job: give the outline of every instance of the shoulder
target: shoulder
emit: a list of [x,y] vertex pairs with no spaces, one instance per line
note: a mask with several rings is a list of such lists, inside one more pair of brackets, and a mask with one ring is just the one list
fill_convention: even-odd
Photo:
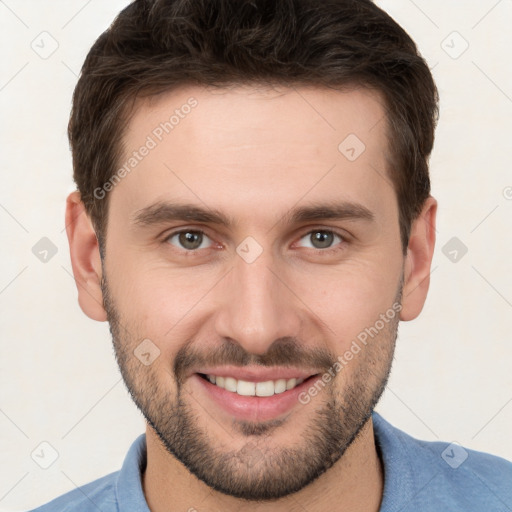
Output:
[[99,512],[117,512],[121,510],[125,510],[149,512],[142,489],[141,474],[146,465],[147,455],[145,434],[141,434],[132,444],[125,458],[121,469],[104,476],[64,494],[29,512]]
[[115,494],[115,487],[119,471],[116,471],[80,487],[66,493],[39,507],[29,512],[62,512],[71,510],[74,512],[98,512],[99,509],[103,512],[117,512],[117,502]]
[[[419,440],[391,425],[375,412],[373,416],[376,444],[380,450],[388,480],[385,484],[385,490],[390,495],[389,500],[395,502],[401,501],[403,510],[459,510],[470,511],[477,510],[512,511],[512,462],[497,456],[463,447],[458,442],[435,442]],[[390,478],[398,482],[389,482]]]
[[464,504],[466,510],[477,510],[510,511],[512,507],[512,462],[498,456],[466,448],[457,443],[416,441],[422,448],[431,453],[438,462],[434,467],[439,469],[435,476],[432,488],[437,490],[449,503],[453,503],[452,507],[459,503]]

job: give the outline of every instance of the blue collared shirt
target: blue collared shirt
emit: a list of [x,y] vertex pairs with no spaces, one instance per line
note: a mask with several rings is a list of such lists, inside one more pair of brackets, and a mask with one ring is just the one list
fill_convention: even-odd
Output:
[[[384,472],[384,490],[380,512],[512,512],[512,463],[496,456],[463,448],[458,444],[417,440],[388,423],[375,411],[373,417],[376,444],[383,462]],[[130,448],[120,471],[112,473],[71,491],[30,512],[150,512],[143,493],[141,476],[146,466],[146,439],[144,433],[135,440]]]

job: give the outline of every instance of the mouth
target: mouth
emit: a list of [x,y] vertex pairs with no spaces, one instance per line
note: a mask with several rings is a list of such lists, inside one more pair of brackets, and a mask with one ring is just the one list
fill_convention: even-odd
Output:
[[195,373],[190,380],[193,390],[198,392],[201,402],[208,404],[208,409],[212,407],[231,419],[235,419],[255,422],[272,420],[290,413],[295,409],[305,407],[299,400],[300,394],[305,392],[314,380],[319,378],[320,374],[299,377],[259,380],[252,380],[238,379],[228,375],[216,375],[212,373]]
[[212,384],[231,393],[235,393],[241,396],[249,396],[268,397],[286,392],[295,388],[304,382],[316,376],[316,375],[306,378],[295,378],[260,381],[258,382],[244,380],[231,377],[218,376],[210,374],[204,374],[198,373],[199,377],[210,382]]

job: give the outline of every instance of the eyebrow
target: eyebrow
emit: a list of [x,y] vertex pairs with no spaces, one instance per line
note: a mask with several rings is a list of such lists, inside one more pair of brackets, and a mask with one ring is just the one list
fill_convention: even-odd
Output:
[[[137,226],[149,226],[162,224],[174,220],[205,223],[230,227],[238,226],[238,222],[235,218],[227,216],[217,209],[203,207],[192,204],[188,204],[165,202],[158,202],[133,213],[133,224]],[[295,208],[286,213],[277,223],[286,224],[297,224],[309,221],[332,220],[350,220],[375,221],[375,214],[362,204],[346,201],[338,202],[317,203]]]

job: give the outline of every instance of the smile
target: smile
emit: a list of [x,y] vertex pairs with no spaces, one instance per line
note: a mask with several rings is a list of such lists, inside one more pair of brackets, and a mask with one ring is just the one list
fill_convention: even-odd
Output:
[[217,376],[209,374],[198,374],[203,378],[214,384],[218,387],[230,392],[235,393],[241,396],[250,396],[267,397],[282,393],[286,391],[291,390],[302,383],[306,379],[302,378],[298,378],[270,380],[259,382],[252,382],[230,377]]

